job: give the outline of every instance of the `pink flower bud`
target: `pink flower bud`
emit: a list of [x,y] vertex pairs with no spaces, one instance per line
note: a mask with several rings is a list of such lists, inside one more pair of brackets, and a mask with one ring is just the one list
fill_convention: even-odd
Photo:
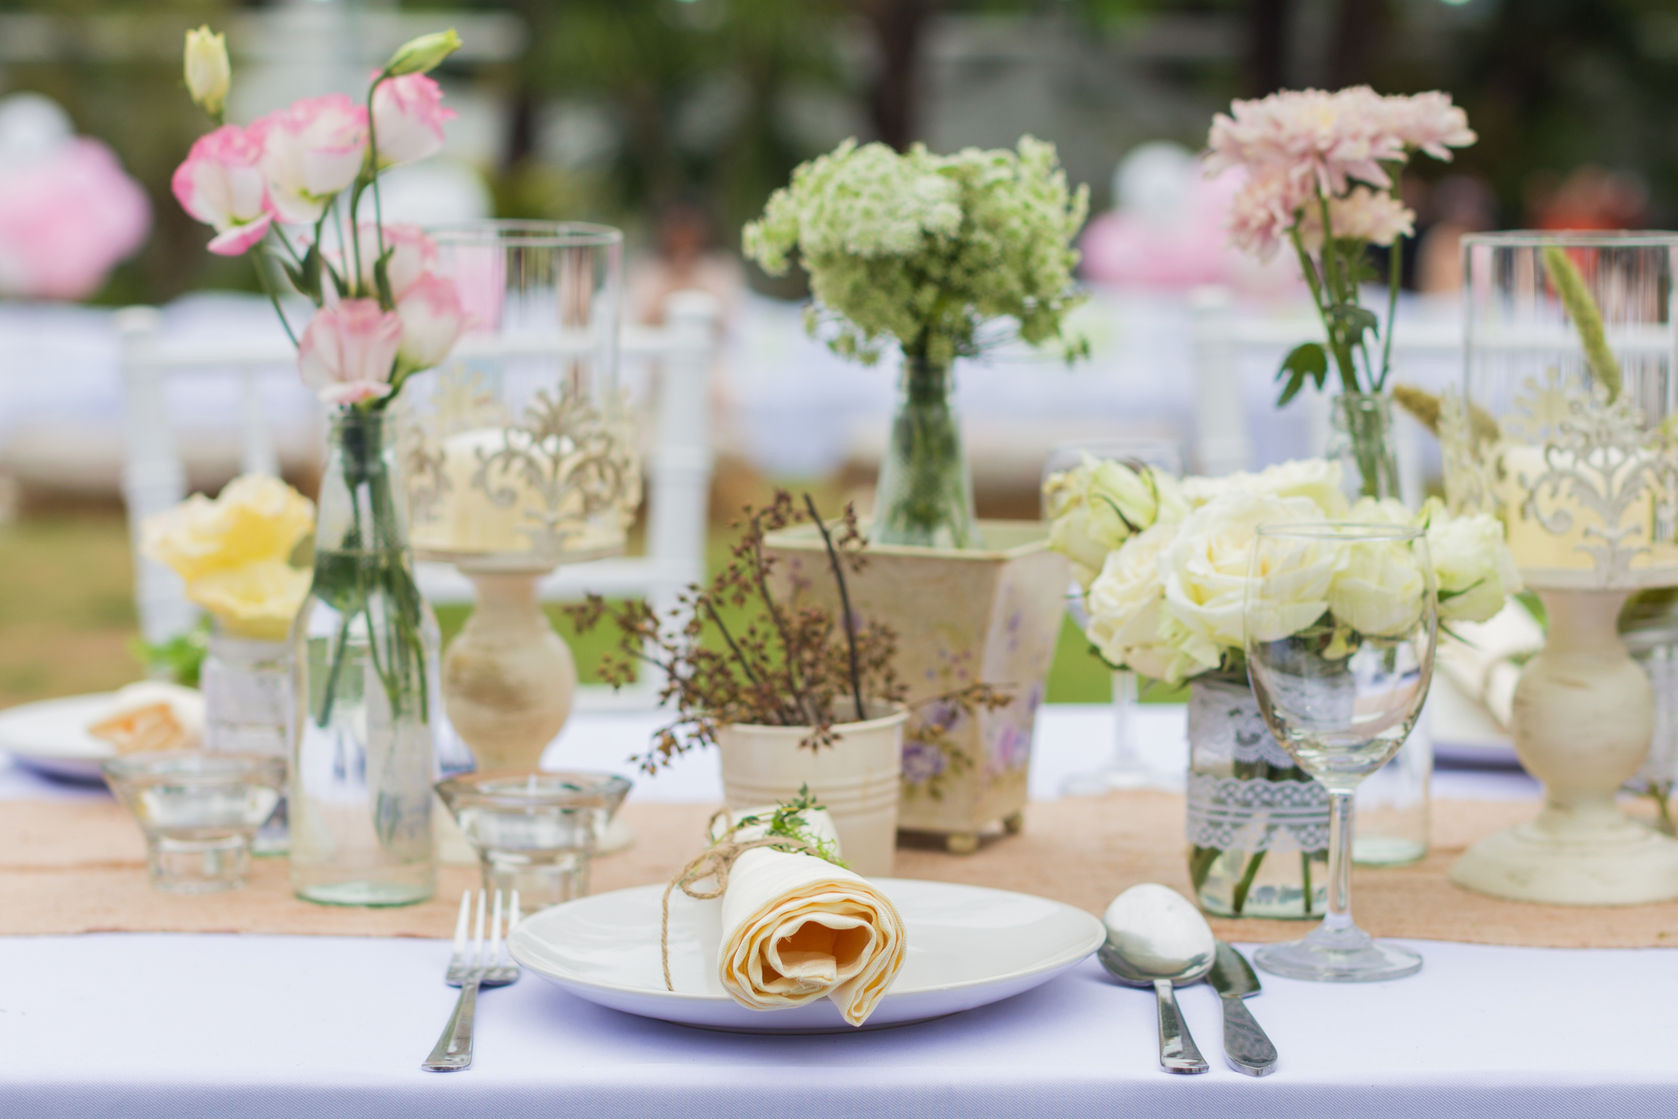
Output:
[[409,372],[432,368],[445,359],[468,324],[468,317],[454,283],[443,277],[428,273],[411,285],[397,303],[396,312],[401,321],[402,334],[399,354],[401,367]]

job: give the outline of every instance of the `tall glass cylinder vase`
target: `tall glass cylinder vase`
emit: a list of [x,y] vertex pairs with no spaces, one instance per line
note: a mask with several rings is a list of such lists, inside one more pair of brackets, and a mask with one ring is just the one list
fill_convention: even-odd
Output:
[[431,816],[435,762],[431,718],[439,637],[434,617],[419,592],[413,576],[392,423],[381,413],[351,409],[334,416],[319,503],[313,583],[294,629],[296,675],[291,782],[291,856],[293,889],[303,899],[328,904],[381,906],[408,904],[430,899],[436,888]]
[[1328,794],[1283,751],[1269,732],[1250,687],[1240,679],[1201,678],[1193,683],[1188,713],[1190,760],[1187,787],[1187,831],[1190,878],[1199,906],[1217,916],[1307,919],[1321,917],[1326,903],[1330,805]]
[[[216,620],[201,670],[200,687],[205,703],[205,747],[208,752],[270,756],[284,760],[290,754],[288,726],[291,717],[293,660],[291,645],[282,637],[255,637],[233,632]],[[282,795],[273,813],[254,838],[250,850],[257,855],[284,854],[288,848],[287,799]]]
[[959,417],[953,398],[954,387],[951,366],[906,357],[900,380],[897,403],[877,487],[871,541],[881,544],[963,549],[979,545],[971,474],[962,439]]
[[[1354,845],[1354,862],[1373,865],[1401,865],[1421,860],[1428,850],[1431,820],[1430,791],[1433,758],[1429,719],[1425,709],[1408,739],[1386,766],[1359,785],[1354,798],[1358,824]],[[1342,392],[1331,401],[1331,435],[1324,457],[1341,465],[1343,486],[1350,502],[1363,498],[1402,500],[1392,397],[1388,394]]]

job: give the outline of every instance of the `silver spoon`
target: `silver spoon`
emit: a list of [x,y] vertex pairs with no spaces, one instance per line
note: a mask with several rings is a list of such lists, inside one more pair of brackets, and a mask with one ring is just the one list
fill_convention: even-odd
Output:
[[1097,955],[1104,968],[1122,983],[1143,987],[1152,986],[1156,992],[1161,1066],[1173,1073],[1204,1073],[1209,1067],[1197,1048],[1182,1017],[1174,995],[1174,985],[1198,982],[1211,968],[1215,955],[1215,937],[1198,910],[1178,893],[1163,885],[1144,883],[1124,891],[1108,907],[1103,918],[1108,937]]

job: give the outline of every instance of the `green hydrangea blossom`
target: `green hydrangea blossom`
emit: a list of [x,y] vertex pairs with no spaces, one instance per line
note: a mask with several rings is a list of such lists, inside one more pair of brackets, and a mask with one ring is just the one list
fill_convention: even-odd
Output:
[[909,359],[942,368],[958,357],[975,355],[998,339],[980,336],[983,324],[1002,317],[1017,321],[1019,337],[1035,347],[1059,340],[1071,359],[1088,347],[1063,335],[1064,317],[1079,300],[1072,281],[1079,254],[1070,245],[1087,212],[1087,187],[1070,191],[1053,145],[1026,136],[1015,151],[970,149],[940,157],[918,144],[902,155],[881,143],[843,142],[832,152],[797,167],[788,186],[773,192],[761,217],[743,229],[744,252],[772,274],[784,273],[795,249],[811,280],[814,302],[805,315],[808,329],[840,355],[871,365],[894,340]]

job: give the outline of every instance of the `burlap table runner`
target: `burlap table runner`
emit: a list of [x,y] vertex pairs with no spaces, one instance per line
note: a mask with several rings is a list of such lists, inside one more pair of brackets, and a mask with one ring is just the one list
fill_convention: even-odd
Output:
[[[436,901],[394,910],[337,909],[300,902],[289,893],[286,863],[280,859],[255,859],[248,886],[236,892],[198,897],[171,896],[150,889],[145,875],[143,847],[134,823],[112,802],[0,802],[0,934],[53,934],[107,931],[157,931],[441,937],[451,935],[459,891],[477,882],[476,868],[444,867]],[[1118,891],[1140,881],[1161,881],[1187,893],[1182,797],[1164,792],[1130,792],[1030,806],[1024,833],[988,843],[974,856],[953,856],[931,847],[900,849],[895,872],[900,877],[937,879],[1044,894],[1098,914]],[[1358,869],[1354,876],[1354,908],[1360,924],[1377,935],[1491,944],[1554,947],[1648,947],[1678,944],[1678,902],[1604,910],[1500,902],[1458,889],[1447,880],[1446,868],[1469,842],[1533,814],[1533,805],[1521,802],[1436,801],[1433,852],[1421,863],[1404,868]],[[692,855],[710,806],[632,802],[622,813],[637,835],[632,849],[595,861],[593,891],[663,882]],[[1219,935],[1231,940],[1266,941],[1300,936],[1306,926],[1296,921],[1213,921]]]

